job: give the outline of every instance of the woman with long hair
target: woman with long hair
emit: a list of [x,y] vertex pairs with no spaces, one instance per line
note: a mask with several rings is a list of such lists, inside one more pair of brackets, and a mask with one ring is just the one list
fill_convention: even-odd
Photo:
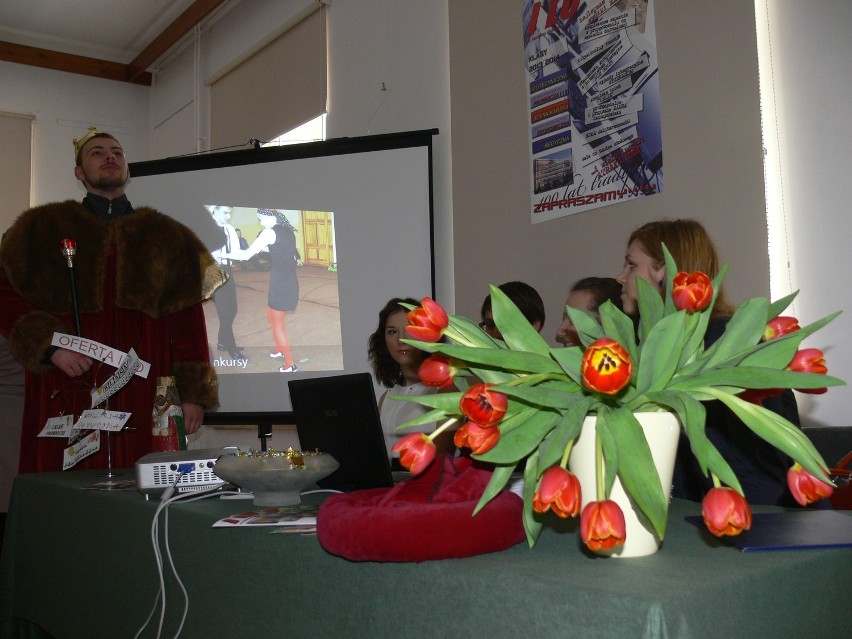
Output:
[[[715,245],[706,230],[698,221],[688,219],[654,221],[637,228],[629,237],[624,269],[616,279],[622,286],[622,300],[625,313],[638,315],[637,279],[641,278],[652,284],[663,295],[665,288],[666,270],[662,244],[669,250],[679,271],[701,271],[713,280],[720,270],[720,262]],[[740,481],[747,500],[753,504],[796,505],[787,487],[786,474],[791,462],[788,457],[756,435],[719,401],[706,402],[706,435],[731,467]],[[690,453],[688,440],[682,434],[675,468],[672,495],[697,501],[712,487],[712,482],[700,468],[695,456]],[[733,311],[722,289],[718,294],[704,340],[706,349],[722,336]],[[798,425],[799,419],[796,401],[791,391],[787,390],[779,396],[762,400],[764,406]]]
[[[379,412],[389,458],[394,461],[393,445],[402,437],[412,432],[431,432],[436,425],[422,425],[400,430],[397,426],[423,414],[430,409],[415,402],[392,399],[396,396],[420,396],[434,393],[437,389],[425,385],[419,380],[418,369],[429,354],[400,341],[407,337],[405,329],[409,323],[407,317],[408,310],[399,304],[406,303],[416,307],[420,303],[412,298],[391,298],[380,311],[377,330],[369,336],[368,353],[377,381],[387,389],[379,398]],[[452,432],[437,438],[435,443],[441,451],[452,451]]]
[[258,221],[264,227],[249,248],[238,252],[240,259],[247,260],[267,249],[270,272],[267,317],[271,330],[274,344],[270,358],[282,358],[283,363],[279,368],[279,372],[294,372],[298,370],[293,358],[286,328],[286,314],[295,310],[299,299],[299,282],[296,274],[297,256],[295,229],[281,210],[260,208],[258,212]]

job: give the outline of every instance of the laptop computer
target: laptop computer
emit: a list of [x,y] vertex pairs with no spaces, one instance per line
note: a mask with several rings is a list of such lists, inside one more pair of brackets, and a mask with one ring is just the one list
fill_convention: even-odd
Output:
[[345,491],[392,486],[393,482],[378,411],[373,382],[368,372],[287,381],[301,450],[318,450],[333,455],[340,465],[339,469],[318,483],[319,487]]

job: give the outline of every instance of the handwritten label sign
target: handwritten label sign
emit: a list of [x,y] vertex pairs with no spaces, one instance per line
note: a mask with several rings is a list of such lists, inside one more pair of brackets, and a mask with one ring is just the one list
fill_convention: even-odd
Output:
[[124,412],[95,409],[84,410],[79,420],[74,425],[74,430],[86,430],[93,429],[98,431],[102,430],[114,432],[120,431],[124,426],[131,416],[131,412]]
[[91,391],[92,402],[90,406],[94,407],[102,403],[126,385],[133,377],[139,365],[140,360],[132,347],[126,357],[115,373],[100,386]]
[[[117,368],[121,366],[128,354],[95,341],[68,334],[54,332],[51,345],[77,352]],[[150,369],[150,364],[140,359],[134,374],[147,379]]]
[[96,430],[92,433],[73,445],[67,448],[63,452],[63,470],[67,470],[75,465],[81,460],[99,451],[100,447],[100,432]]
[[71,436],[74,422],[72,414],[53,417],[48,419],[43,429],[37,437],[50,437],[67,438]]

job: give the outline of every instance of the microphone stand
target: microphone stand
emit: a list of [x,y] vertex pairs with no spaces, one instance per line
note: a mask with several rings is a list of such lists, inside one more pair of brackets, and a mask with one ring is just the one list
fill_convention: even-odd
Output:
[[63,256],[65,257],[68,268],[72,305],[76,331],[78,337],[82,336],[78,305],[73,259],[76,253],[76,242],[72,239],[67,238],[60,241]]
[[[76,240],[67,238],[60,241],[62,254],[65,258],[68,267],[70,288],[73,313],[77,337],[82,337],[82,333],[80,320],[73,259],[76,254]],[[106,435],[107,461],[107,469],[103,476],[112,478],[118,474],[113,471],[112,464],[112,444],[111,431],[107,430]]]

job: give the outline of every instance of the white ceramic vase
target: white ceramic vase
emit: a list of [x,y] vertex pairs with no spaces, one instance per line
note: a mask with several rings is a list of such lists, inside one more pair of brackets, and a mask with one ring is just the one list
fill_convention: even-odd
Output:
[[[672,479],[680,432],[680,423],[675,413],[666,412],[643,412],[634,414],[642,427],[658,472],[666,500],[670,497]],[[654,554],[659,548],[661,541],[653,531],[644,525],[637,515],[622,486],[620,479],[616,477],[610,496],[621,508],[625,516],[626,536],[624,547],[598,553],[614,557],[639,557]],[[570,454],[569,468],[577,477],[581,485],[583,506],[596,499],[595,439],[596,416],[587,416],[583,424],[581,433]]]

